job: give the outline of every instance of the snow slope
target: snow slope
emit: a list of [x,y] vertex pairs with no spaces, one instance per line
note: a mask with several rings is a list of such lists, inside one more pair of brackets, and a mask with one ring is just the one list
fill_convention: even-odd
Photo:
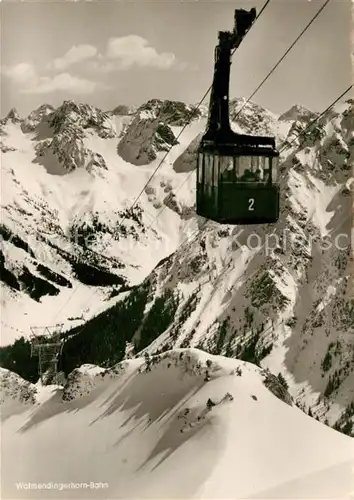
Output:
[[[195,349],[175,349],[145,362],[142,358],[126,361],[104,372],[91,366],[83,367],[80,373],[93,379],[89,392],[76,381],[67,382],[73,388],[73,398],[63,403],[61,388],[50,398],[39,399],[30,409],[23,404],[22,412],[9,416],[9,410],[14,403],[9,396],[3,404],[8,416],[2,421],[2,498],[69,498],[201,498],[256,498],[260,499],[311,498],[351,498],[354,486],[354,441],[307,416],[297,408],[278,399],[264,385],[265,373],[254,365],[218,356],[212,356]],[[28,483],[45,483],[41,491],[28,488]],[[49,483],[61,483],[62,492],[51,489]],[[207,406],[209,398],[214,406]],[[83,394],[77,391],[81,386]]]
[[[140,114],[127,116],[110,115],[87,105],[77,105],[71,101],[66,101],[56,110],[43,105],[23,121],[14,110],[1,122],[2,168],[2,186],[1,197],[2,213],[1,230],[3,258],[10,277],[5,284],[2,305],[3,312],[2,345],[10,344],[17,336],[16,331],[29,336],[29,325],[37,324],[39,315],[44,323],[64,323],[64,328],[77,325],[68,318],[84,315],[86,320],[101,309],[111,290],[100,276],[100,272],[108,273],[108,284],[123,280],[131,285],[141,282],[160,260],[175,250],[184,236],[184,222],[174,210],[168,209],[155,221],[167,195],[179,184],[179,176],[172,170],[170,162],[183,151],[190,136],[187,129],[182,142],[176,144],[169,160],[160,170],[136,206],[135,219],[126,212],[143,188],[167,151],[155,129],[162,123],[153,118],[149,137],[154,153],[153,160],[147,165],[135,166],[123,160],[116,148],[124,138],[134,135],[134,123],[139,122]],[[91,265],[99,279],[94,282],[75,270],[72,260]],[[166,107],[164,119],[178,125],[190,108],[175,111]],[[193,204],[192,183],[188,183],[188,204]],[[48,278],[48,268],[55,273],[58,281]],[[38,295],[30,292],[33,279],[38,290]],[[198,122],[198,132],[205,124]],[[39,263],[46,268],[38,272]],[[157,101],[160,106],[167,102]],[[65,285],[60,282],[64,277]]]
[[[281,191],[281,215],[277,225],[231,227],[214,224],[195,216],[195,180],[196,148],[206,122],[205,110],[179,135],[193,108],[182,103],[154,100],[123,116],[67,101],[55,111],[44,105],[24,121],[14,112],[1,122],[5,192],[2,196],[3,220],[2,263],[5,273],[2,300],[2,345],[21,335],[28,336],[30,325],[64,322],[64,329],[81,325],[80,338],[66,343],[74,367],[84,363],[102,364],[102,359],[94,359],[96,336],[103,336],[102,345],[115,346],[114,331],[125,341],[125,325],[86,323],[96,313],[106,310],[108,318],[116,312],[115,304],[129,293],[129,287],[144,282],[150,300],[144,299],[141,321],[127,337],[126,341],[153,352],[179,347],[201,347],[209,352],[253,361],[285,376],[300,407],[334,426],[345,415],[345,432],[354,432],[354,319],[350,237],[352,217],[354,101],[350,99],[333,107],[303,136],[294,140],[316,115],[297,105],[280,117],[255,104],[236,99],[229,104],[234,130],[255,134],[274,134],[281,153],[279,176]],[[179,305],[161,326],[155,318],[162,303],[169,312],[169,300]],[[173,143],[169,155],[147,188],[142,189]],[[87,346],[82,351],[91,355],[77,363],[75,345]],[[141,191],[135,214],[125,211]],[[111,359],[118,360],[112,346]],[[144,343],[140,342],[141,329],[145,335]],[[106,336],[109,328],[112,334],[108,342]]]

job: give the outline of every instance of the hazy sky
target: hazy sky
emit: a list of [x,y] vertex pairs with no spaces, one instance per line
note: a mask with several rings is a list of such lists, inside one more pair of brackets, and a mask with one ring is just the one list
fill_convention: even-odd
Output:
[[[23,115],[45,102],[58,106],[66,99],[89,103],[106,110],[112,109],[119,104],[139,104],[151,98],[166,98],[188,102],[198,102],[212,81],[214,49],[218,30],[232,29],[234,9],[256,7],[258,12],[265,1],[175,1],[124,1],[64,2],[42,1],[11,2],[6,0],[0,3],[2,34],[1,66],[1,116],[14,106]],[[252,100],[276,112],[283,112],[297,102],[313,110],[321,111],[351,84],[352,78],[350,51],[351,0],[332,0],[323,11],[276,71]],[[310,20],[325,0],[271,0],[261,17],[255,24],[233,57],[230,95],[248,97]]]

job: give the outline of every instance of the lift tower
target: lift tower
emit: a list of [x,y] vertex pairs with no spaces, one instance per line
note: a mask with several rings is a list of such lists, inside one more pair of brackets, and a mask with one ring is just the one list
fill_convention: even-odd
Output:
[[53,382],[57,384],[58,376],[58,369],[57,371],[59,357],[62,352],[64,340],[60,338],[62,329],[64,325],[60,323],[59,325],[39,327],[41,326],[30,327],[32,333],[31,336],[31,356],[38,356],[38,370],[42,383],[44,382],[44,376],[47,371],[53,376]]

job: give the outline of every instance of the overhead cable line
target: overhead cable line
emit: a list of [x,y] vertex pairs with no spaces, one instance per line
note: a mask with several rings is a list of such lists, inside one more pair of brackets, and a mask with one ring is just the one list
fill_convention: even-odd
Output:
[[[235,117],[236,118],[244,107],[249,101],[259,90],[285,58],[315,20],[326,6],[330,0],[326,0],[310,21],[290,46],[257,88],[249,97],[238,112]],[[316,121],[345,94],[350,90],[351,86],[328,107],[323,113],[310,123],[308,127],[301,133],[297,137],[301,136]],[[136,203],[146,187],[160,167],[172,148],[172,145],[164,156],[160,163],[135,201],[132,206]],[[195,109],[191,117],[193,116],[203,101],[210,91],[213,85],[211,85],[202,98]],[[196,235],[192,239],[192,240],[196,239],[208,221],[207,218],[199,229],[196,230]],[[147,228],[148,229],[153,225],[167,207],[165,206],[160,211],[156,217]],[[178,192],[194,172],[192,170],[175,192]],[[263,7],[256,18],[256,21],[263,12],[267,5],[269,4],[270,0],[267,0]],[[187,122],[182,129],[176,139],[178,139],[190,122]],[[190,235],[180,244],[179,248],[189,241]],[[234,53],[236,49],[232,52]]]
[[[306,126],[304,130],[300,132],[294,137],[290,143],[286,143],[280,148],[279,152],[283,151],[289,147],[300,137],[306,134],[313,125],[322,117],[338,102],[353,88],[354,84],[352,84],[342,93],[322,112]],[[200,232],[208,221],[208,218],[200,228],[195,231],[198,233]],[[183,246],[190,239],[191,235],[184,240],[183,240],[180,246]],[[180,187],[186,182],[188,178],[183,181]],[[188,175],[189,178],[193,171]],[[162,209],[160,212],[164,211]],[[194,232],[192,235],[196,234]]]
[[[140,198],[151,181],[164,162],[171,150],[174,145],[170,145],[169,149],[163,157],[146,183],[134,201],[130,209],[131,210],[135,205]],[[212,88],[212,84],[211,84],[200,100],[195,108],[193,109],[188,121],[182,128],[176,138],[177,142],[184,131],[192,121],[194,116],[208,95]],[[271,0],[267,0],[260,11],[256,17],[254,22],[250,29],[251,29],[255,22],[261,15]],[[249,30],[243,38],[244,40],[250,30]],[[125,218],[123,218],[121,224],[124,222]],[[232,53],[233,56],[236,49]]]
[[[310,122],[310,124],[294,138],[292,142],[293,142],[301,136],[307,133],[310,127],[328,111],[346,94],[353,88],[353,83],[323,111],[320,115]],[[203,223],[201,227],[196,230],[193,234],[192,240],[190,235],[182,242],[178,248],[179,249],[187,243],[191,243],[192,241],[196,240],[199,235],[209,220],[207,218]],[[85,328],[85,324],[78,332],[74,334],[75,336],[81,333]],[[258,270],[252,273],[247,279],[251,279],[256,273]],[[95,289],[91,297],[96,293]],[[290,147],[287,144],[286,147]],[[192,171],[189,175],[191,175]]]
[[[257,93],[272,74],[285,58],[311,25],[326,6],[330,0],[325,0],[327,1],[323,4],[310,21],[286,51],[283,55],[273,67],[266,77],[262,81],[255,90],[248,98],[238,111],[233,119],[234,121],[241,112],[253,96]],[[192,170],[174,193],[177,193],[189,179],[194,172],[194,170]],[[155,218],[148,227],[147,230],[153,225],[160,216],[163,211],[167,208],[166,204],[160,211]],[[258,15],[256,19],[261,15],[265,8],[268,4],[270,0],[268,0],[264,5]],[[339,100],[348,90],[337,99]],[[211,86],[206,94],[210,91]],[[233,56],[236,49],[232,53]],[[324,113],[328,110],[326,110],[322,113]]]
[[[117,230],[119,230],[131,211],[135,206],[149,184],[163,164],[171,150],[173,146],[171,144],[168,150],[159,163],[130,207],[126,212],[122,220],[119,224]],[[190,123],[191,123],[194,116],[209,93],[212,88],[212,83],[197,105],[192,111],[189,117],[189,121],[184,125],[179,133],[176,138],[177,142],[181,135]],[[81,282],[73,291],[67,300],[58,312],[54,317],[52,321],[59,315],[66,306],[81,285]],[[270,0],[267,0],[260,11],[256,17],[254,22],[248,31],[243,38],[244,40],[248,33],[262,14],[267,6],[270,2]],[[112,239],[112,235],[103,247],[103,252]],[[148,227],[149,229],[156,219]],[[92,295],[93,295],[97,292],[95,290]],[[93,298],[91,296],[89,299]]]
[[236,116],[241,112],[244,107],[249,101],[260,89],[285,58],[296,44],[301,38],[307,30],[312,24],[330,1],[331,0],[326,0],[325,2],[302,31],[286,51],[283,55],[258,86],[249,97],[242,107],[241,107]]
[[[305,129],[297,134],[290,143],[286,143],[280,150],[281,152],[289,147],[300,137],[306,134],[313,125],[323,116],[353,88],[354,84],[352,84],[343,92],[323,111],[314,119],[307,125]],[[195,241],[206,225],[208,221],[206,218],[201,227],[197,229],[190,235],[182,241],[178,248],[179,250],[186,244]],[[193,172],[193,170],[179,187],[180,189],[183,185]],[[158,215],[153,223],[149,227],[156,221],[159,215]],[[83,328],[77,333],[79,333],[85,328]],[[163,208],[159,214],[164,210]],[[85,305],[87,301],[83,304]],[[93,294],[97,292],[95,291]]]
[[305,129],[294,138],[293,139],[290,143],[286,143],[280,148],[279,153],[283,152],[286,149],[292,145],[300,136],[304,134],[326,113],[346,94],[353,88],[354,84],[352,84],[334,101],[322,112],[307,125]]

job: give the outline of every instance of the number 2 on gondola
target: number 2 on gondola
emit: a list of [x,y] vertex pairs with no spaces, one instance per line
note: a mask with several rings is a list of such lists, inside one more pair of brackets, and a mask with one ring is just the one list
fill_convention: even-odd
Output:
[[255,202],[254,198],[249,198],[248,200],[249,206],[248,204],[248,209],[249,211],[253,211],[254,209],[254,200]]

